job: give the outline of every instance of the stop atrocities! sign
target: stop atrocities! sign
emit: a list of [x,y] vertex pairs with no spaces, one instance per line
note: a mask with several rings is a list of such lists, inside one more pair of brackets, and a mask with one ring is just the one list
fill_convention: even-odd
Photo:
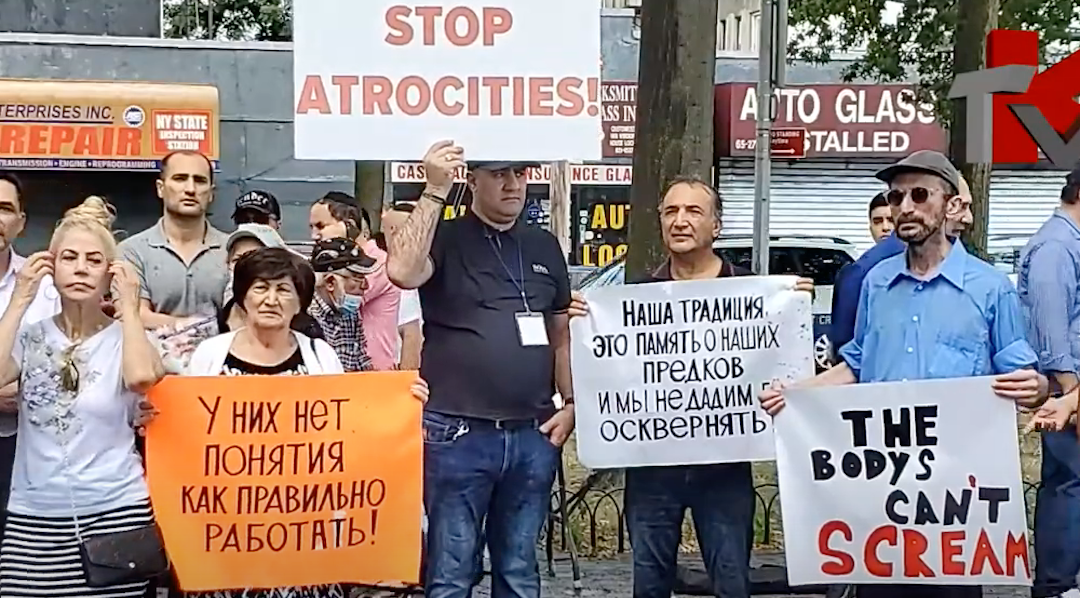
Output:
[[595,4],[578,0],[502,0],[495,2],[429,2],[419,5],[373,0],[296,0],[295,8],[294,59],[295,153],[299,159],[387,160],[419,158],[436,139],[451,139],[466,148],[469,160],[597,160],[601,159],[600,13]]

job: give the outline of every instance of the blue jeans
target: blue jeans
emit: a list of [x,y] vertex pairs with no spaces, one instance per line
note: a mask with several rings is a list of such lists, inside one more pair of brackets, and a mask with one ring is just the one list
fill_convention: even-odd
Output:
[[538,537],[548,513],[559,452],[538,429],[539,422],[515,422],[501,429],[494,422],[425,412],[423,417],[424,439],[424,497],[428,518],[426,554],[425,596],[429,598],[458,598],[470,596],[472,588],[480,573],[482,540],[486,540],[491,560],[493,598],[539,598],[540,578],[536,553]]
[[689,508],[714,595],[726,598],[746,598],[750,596],[749,563],[751,553],[755,504],[751,467],[749,463],[637,468],[627,469],[624,501],[633,557],[633,598],[671,598],[675,582],[677,559],[685,511]]
[[1042,598],[1059,594],[1077,586],[1076,577],[1080,570],[1080,447],[1075,429],[1070,428],[1063,431],[1042,434],[1042,456],[1041,473],[1042,483],[1038,491],[1035,513],[1035,576],[1032,592],[1033,598]]

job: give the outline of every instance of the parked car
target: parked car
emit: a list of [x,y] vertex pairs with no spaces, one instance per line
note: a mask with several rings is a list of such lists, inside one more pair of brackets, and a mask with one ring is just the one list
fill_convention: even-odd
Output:
[[993,235],[988,238],[988,252],[991,263],[1000,271],[1004,272],[1015,285],[1017,281],[1019,269],[1021,252],[1026,245],[1030,237],[1029,235]]
[[[792,235],[788,236],[774,236],[770,238],[770,274],[794,274],[813,279],[816,287],[811,309],[814,317],[815,362],[819,371],[827,368],[831,364],[832,350],[826,335],[831,324],[831,311],[834,280],[840,268],[854,261],[859,256],[854,244],[842,239],[829,237]],[[715,252],[730,263],[750,269],[752,259],[752,236],[723,236],[713,244]],[[616,260],[584,277],[579,285],[580,290],[625,284],[625,257],[621,256]]]

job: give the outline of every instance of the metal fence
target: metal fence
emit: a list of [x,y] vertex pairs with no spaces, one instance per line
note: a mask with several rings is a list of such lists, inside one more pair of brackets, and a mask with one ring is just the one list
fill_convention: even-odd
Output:
[[[621,477],[617,472],[601,472],[590,475],[575,489],[564,489],[557,484],[552,496],[552,506],[543,541],[549,553],[557,547],[563,551],[572,550],[582,556],[597,557],[625,553],[628,549],[628,535],[623,507]],[[755,485],[756,505],[754,538],[756,547],[782,547],[779,489],[776,483],[768,482]],[[1033,535],[1034,508],[1038,490],[1038,482],[1023,482],[1023,487],[1027,508],[1029,529]],[[692,544],[692,538],[683,538]]]

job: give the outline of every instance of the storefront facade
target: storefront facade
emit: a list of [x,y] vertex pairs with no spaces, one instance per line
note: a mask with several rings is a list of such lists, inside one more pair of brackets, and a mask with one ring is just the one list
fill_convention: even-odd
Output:
[[[626,230],[629,207],[629,193],[632,169],[628,164],[578,164],[570,167],[571,189],[571,210],[575,216],[570,241],[575,249],[568,257],[571,265],[602,266],[626,251]],[[550,165],[529,171],[526,201],[526,221],[546,227],[550,224]],[[417,200],[423,190],[424,174],[423,164],[407,162],[393,162],[390,173],[396,202]],[[456,184],[444,213],[444,219],[452,219],[463,215],[467,210],[471,199],[465,183],[466,172],[460,170],[455,177]]]
[[[822,84],[792,87],[778,91],[776,130],[804,141],[798,159],[786,153],[791,148],[774,146],[771,186],[770,229],[773,235],[809,235],[841,238],[864,250],[873,243],[868,230],[867,208],[871,198],[885,188],[874,176],[877,170],[918,149],[946,151],[946,134],[929,108],[917,104],[911,86]],[[573,265],[601,267],[626,252],[632,170],[628,156],[632,154],[635,113],[629,102],[637,100],[635,82],[605,82],[604,87],[604,164],[573,165],[571,203],[574,224],[570,234],[573,249],[567,259]],[[716,185],[724,200],[724,234],[745,235],[753,233],[754,165],[756,98],[754,86],[745,82],[716,85]],[[1033,234],[1057,204],[1063,179],[1061,173],[1035,169],[1023,171],[1003,170],[995,172],[991,185],[990,248],[996,239]],[[548,224],[549,167],[530,172],[528,198],[530,221],[543,225]],[[394,162],[391,173],[396,200],[416,200],[423,187],[423,165]],[[463,213],[469,198],[461,185],[458,209],[447,208],[447,219]],[[458,182],[464,182],[465,172],[458,172]]]
[[55,223],[67,209],[90,195],[101,195],[116,206],[119,219],[115,226],[120,230],[138,231],[154,223],[161,215],[161,203],[153,194],[162,156],[177,150],[199,151],[210,158],[217,171],[220,144],[218,92],[214,86],[140,83],[28,80],[4,80],[0,88],[0,169],[16,172],[26,185],[28,223],[19,250],[44,248]]
[[[789,87],[778,91],[776,130],[792,132],[805,140],[801,158],[789,158],[774,141],[771,186],[770,232],[774,235],[818,235],[842,238],[864,250],[873,243],[868,230],[867,207],[872,197],[886,187],[874,176],[877,170],[919,149],[947,151],[947,135],[930,108],[918,105],[911,86],[824,84]],[[755,85],[747,83],[717,84],[715,121],[718,189],[725,199],[725,231],[732,234],[751,234],[753,229],[754,169],[753,163],[757,102]],[[1035,170],[995,170],[991,181],[989,234],[992,243],[1009,236],[1027,236],[1034,233],[1057,205],[1065,176],[1057,171]]]

